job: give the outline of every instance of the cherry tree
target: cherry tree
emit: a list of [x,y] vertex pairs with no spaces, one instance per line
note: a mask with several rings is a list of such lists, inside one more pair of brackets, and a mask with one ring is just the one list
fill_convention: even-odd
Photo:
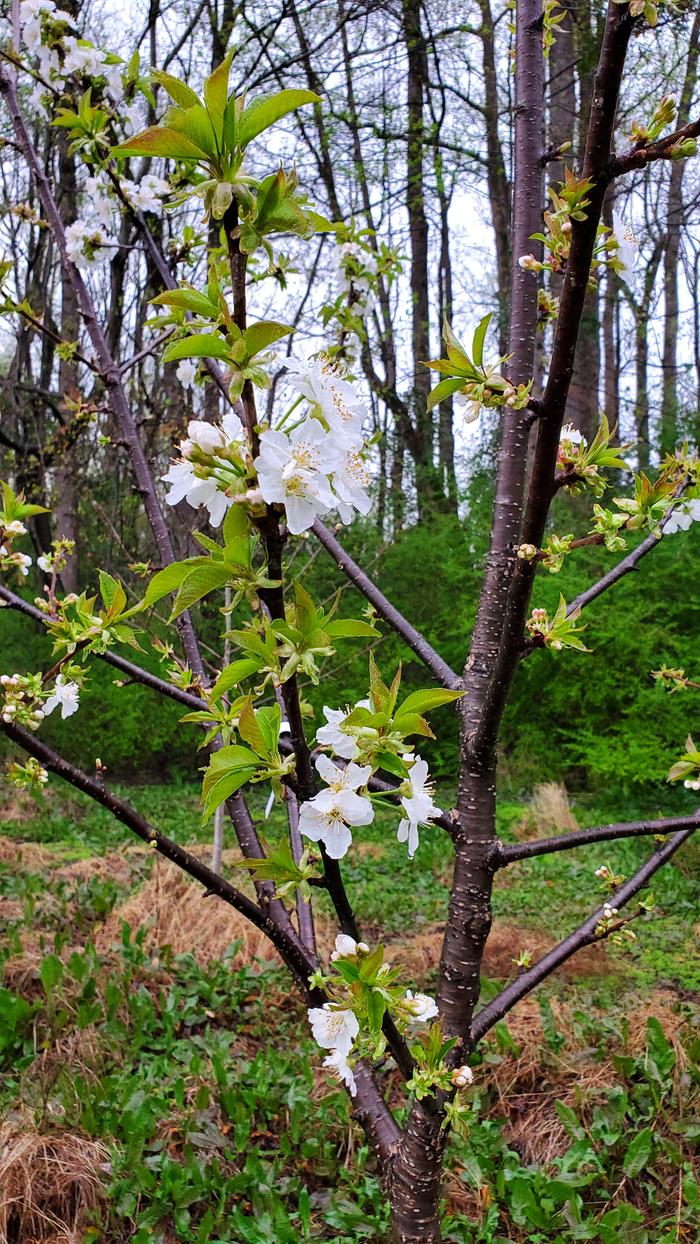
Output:
[[[631,138],[616,139],[616,119],[630,37],[648,38],[657,16],[651,0],[610,1],[601,32],[582,167],[567,165],[564,150],[542,150],[545,64],[562,17],[557,5],[519,0],[515,12],[515,133],[507,349],[495,355],[489,315],[476,324],[467,346],[456,326],[445,323],[445,356],[425,363],[437,377],[427,406],[452,399],[466,421],[497,410],[500,430],[491,538],[474,630],[462,672],[454,671],[350,557],[324,519],[343,525],[369,512],[373,457],[363,396],[332,343],[320,354],[296,339],[279,386],[273,347],[295,331],[285,320],[253,316],[248,300],[261,273],[276,279],[281,238],[339,234],[355,302],[376,274],[359,244],[314,208],[291,167],[268,168],[275,127],[285,116],[323,103],[311,88],[250,97],[233,89],[235,51],[227,53],[197,93],[190,84],[93,46],[53,0],[22,0],[14,15],[13,51],[3,55],[0,88],[13,133],[76,309],[76,339],[59,338],[59,351],[103,393],[111,431],[127,454],[160,564],[133,606],[121,582],[103,570],[95,593],[66,591],[63,578],[73,541],[60,535],[39,562],[47,590],[31,604],[16,589],[30,572],[31,558],[18,546],[43,508],[5,482],[0,513],[0,601],[41,624],[53,639],[55,661],[48,670],[3,673],[0,729],[28,758],[9,769],[17,785],[39,790],[53,774],[108,809],[125,827],[265,932],[302,996],[325,1068],[341,1080],[377,1160],[397,1242],[438,1241],[441,1180],[449,1132],[468,1127],[473,1051],[495,1024],[580,948],[601,940],[624,941],[653,903],[649,881],[700,825],[700,814],[592,827],[526,843],[504,844],[496,837],[496,756],[502,717],[518,663],[585,649],[581,615],[666,539],[700,518],[697,456],[688,444],[676,446],[651,475],[632,473],[605,415],[590,441],[565,420],[586,293],[605,274],[631,270],[637,247],[620,220],[604,224],[604,207],[618,180],[654,161],[682,161],[695,154],[700,119],[674,127],[675,105],[666,95],[635,123]],[[94,659],[184,706],[183,725],[208,754],[201,792],[205,819],[225,808],[253,886],[238,885],[163,834],[95,775],[87,774],[42,741],[41,724],[53,712],[70,719]],[[343,878],[343,863],[380,806],[395,815],[396,849],[413,857],[425,825],[447,835],[455,866],[435,998],[415,991],[377,945],[367,944]],[[628,879],[597,867],[600,902],[582,924],[479,1009],[481,965],[490,927],[493,877],[516,860],[633,836],[649,836],[655,844],[646,862]],[[214,397],[189,426],[160,479],[147,456],[128,396],[129,361],[119,364],[95,299],[92,277],[114,252],[124,219],[130,221],[161,288],[151,297],[151,330],[182,386]],[[394,630],[426,668],[426,689],[402,692],[400,668],[388,670],[370,654],[366,696],[356,704],[329,704],[312,732],[300,690],[342,643],[380,638],[382,626]],[[288,551],[311,533],[368,603],[364,618],[337,617],[295,581]],[[432,710],[451,703],[460,717],[457,806],[440,810],[421,747]],[[551,615],[531,602],[538,572],[553,573],[587,544],[601,544],[612,557],[609,572]],[[36,112],[62,131],[79,167],[79,215],[66,221],[32,135]],[[152,222],[165,203],[184,212],[183,245],[206,256],[207,280],[199,286],[177,279]],[[191,611],[207,597],[224,606],[232,659],[210,680]],[[246,801],[246,788],[262,782],[286,812],[288,835],[267,849]],[[550,504],[564,488],[590,507],[589,533],[579,539],[551,528]],[[138,665],[155,606],[171,599],[172,643],[151,637],[163,655],[166,677]],[[314,897],[325,890],[336,914],[338,933],[329,963],[319,957],[314,926]],[[188,505],[199,553],[178,561],[164,507]],[[700,790],[700,755],[691,738],[668,777]],[[401,1127],[386,1102],[386,1074],[395,1067],[403,1080],[408,1112]],[[548,347],[545,382],[535,383],[537,336],[544,326]],[[656,675],[671,690],[698,686],[680,670],[660,669]],[[157,120],[152,84],[171,101]],[[611,498],[611,470],[632,483]],[[564,169],[563,179],[545,187],[551,162]],[[138,100],[148,100],[152,123],[144,128]],[[25,318],[34,312],[9,298],[9,311]],[[38,332],[56,333],[38,318]]]

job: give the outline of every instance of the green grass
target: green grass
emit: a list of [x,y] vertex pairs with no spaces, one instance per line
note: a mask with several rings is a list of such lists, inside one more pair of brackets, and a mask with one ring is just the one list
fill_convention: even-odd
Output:
[[[0,994],[0,1108],[15,1127],[102,1142],[109,1155],[99,1209],[82,1224],[81,1244],[281,1244],[385,1242],[389,1219],[372,1159],[349,1119],[346,1096],[323,1073],[300,1006],[283,971],[269,963],[245,964],[229,956],[209,964],[147,946],[144,933],[124,927],[120,946],[99,955],[91,942],[102,921],[152,869],[152,853],[135,856],[131,881],[103,876],[56,877],[53,866],[119,851],[133,839],[91,802],[52,786],[35,815],[3,824],[4,837],[45,845],[50,858],[20,869],[10,855],[0,867],[0,895],[21,911],[10,920],[1,957],[40,952],[36,966]],[[692,930],[698,914],[697,848],[691,843],[655,881],[656,913],[635,925],[639,940],[629,950],[608,949],[608,974],[550,983],[539,999],[542,1025],[524,1039],[539,1042],[535,1080],[518,1026],[500,1025],[476,1057],[468,1138],[451,1142],[451,1196],[445,1207],[445,1240],[469,1244],[561,1244],[586,1239],[598,1244],[679,1244],[691,1241],[700,1199],[693,1149],[698,1138],[698,973]],[[445,918],[452,850],[441,831],[427,829],[412,863],[396,839],[396,817],[382,811],[343,864],[348,887],[367,937],[408,942],[410,934]],[[500,874],[494,894],[494,916],[521,931],[561,937],[600,897],[594,870],[600,862],[629,874],[645,855],[644,843],[630,842],[518,863]],[[120,789],[153,823],[182,843],[210,840],[211,826],[201,826],[196,786],[184,784]],[[545,1163],[512,1139],[516,1121],[549,1097],[552,1111],[532,1132],[559,1130],[558,1154]],[[642,1045],[633,1039],[636,1012],[661,984],[675,998],[672,1046],[657,1020],[650,1019]],[[515,799],[499,807],[499,833],[509,838],[526,807]],[[581,824],[611,819],[621,809],[593,806],[576,810]],[[264,831],[273,840],[283,828],[276,811]],[[253,792],[253,811],[261,817],[266,791]],[[385,1085],[401,1112],[395,1072]],[[450,807],[450,791],[440,791],[441,806]],[[487,997],[499,982],[484,981]]]

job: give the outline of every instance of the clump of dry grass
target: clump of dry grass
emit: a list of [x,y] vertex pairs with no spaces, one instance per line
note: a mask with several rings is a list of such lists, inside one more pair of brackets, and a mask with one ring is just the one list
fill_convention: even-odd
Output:
[[513,827],[517,839],[524,840],[577,829],[578,822],[570,806],[568,794],[563,784],[551,782],[538,785],[534,787],[531,803],[523,818]]
[[20,1127],[17,1122],[5,1124],[0,1131],[0,1244],[80,1244],[83,1232],[103,1200],[104,1169],[109,1152],[103,1144],[76,1134],[56,1132],[50,1135],[43,1135],[27,1125]]
[[202,963],[221,957],[232,942],[239,942],[240,946],[233,963],[248,963],[257,958],[272,959],[276,954],[266,936],[233,908],[214,897],[206,898],[201,886],[193,882],[174,865],[159,858],[154,864],[150,878],[111,913],[95,937],[98,950],[105,951],[120,937],[122,924],[126,922],[134,930],[146,928],[146,944],[153,948],[169,945],[174,954],[193,953]]

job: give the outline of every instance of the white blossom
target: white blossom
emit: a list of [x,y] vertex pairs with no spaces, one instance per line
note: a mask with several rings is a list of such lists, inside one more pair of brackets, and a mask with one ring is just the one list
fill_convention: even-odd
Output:
[[465,421],[468,423],[474,422],[478,417],[482,408],[482,403],[478,401],[470,399],[465,393],[457,392],[454,396],[455,404],[459,407],[465,409]]
[[700,521],[700,498],[686,501],[675,507],[670,516],[663,526],[663,534],[666,535],[688,530],[694,522]]
[[110,249],[116,245],[115,240],[105,232],[101,225],[79,219],[66,227],[66,249],[69,259],[79,267],[93,268],[108,260]]
[[170,193],[170,184],[162,178],[150,174],[143,176],[138,183],[128,179],[122,179],[121,186],[128,201],[132,207],[143,212],[159,212],[162,207],[162,198]]
[[346,380],[337,365],[332,360],[322,358],[306,361],[290,356],[286,365],[296,388],[313,406],[317,407],[331,430],[354,438],[361,436],[362,428],[366,418],[366,410],[351,384]]
[[85,73],[89,75],[96,75],[101,73],[105,58],[105,54],[90,44],[84,43],[73,36],[66,36],[63,41],[64,54],[63,71],[66,76],[72,73]]
[[32,559],[29,555],[19,552],[12,554],[14,563],[24,577],[28,577],[29,570],[32,564]]
[[423,1023],[438,1016],[438,1008],[434,999],[427,995],[419,992],[414,994],[411,990],[407,990],[405,997],[403,1001],[404,1008],[410,1012],[413,1022],[419,1023]]
[[343,523],[351,523],[353,516],[353,509],[366,516],[371,507],[371,500],[365,490],[372,480],[361,452],[362,441],[352,441],[345,447],[341,447],[333,475],[333,489],[336,499],[336,507]]
[[409,859],[413,858],[419,844],[418,826],[441,814],[440,810],[433,802],[432,793],[427,764],[420,756],[416,756],[410,768],[407,780],[401,788],[404,792],[399,800],[406,814],[399,824],[397,836],[399,842],[407,842]]
[[19,520],[13,520],[3,525],[5,532],[13,536],[20,536],[26,534],[26,526]]
[[451,1078],[453,1085],[458,1088],[462,1089],[470,1086],[474,1080],[474,1075],[472,1069],[467,1065],[463,1065],[453,1071]]
[[624,273],[632,273],[635,267],[637,252],[639,248],[639,242],[630,226],[625,224],[619,212],[613,212],[613,236],[617,244],[617,258],[621,264]]
[[45,573],[51,573],[52,569],[52,560],[50,555],[42,554],[37,559],[37,566]]
[[351,936],[341,933],[336,936],[335,943],[335,948],[331,955],[331,961],[335,961],[340,958],[356,955],[360,951],[368,954],[369,948],[365,942],[357,942]]
[[321,1048],[337,1051],[347,1057],[359,1032],[359,1023],[357,1017],[352,1010],[334,1008],[328,1002],[321,1007],[308,1009],[308,1016],[314,1039]]
[[374,816],[371,800],[356,793],[359,787],[366,785],[371,773],[371,766],[358,766],[351,762],[343,769],[337,766],[327,757],[322,755],[317,758],[316,767],[327,786],[312,799],[303,803],[300,808],[299,827],[301,833],[312,840],[323,842],[330,858],[340,859],[344,856],[352,842],[351,827],[370,824]]
[[219,527],[229,507],[234,502],[220,488],[216,479],[212,477],[204,478],[196,474],[194,466],[185,459],[172,464],[162,480],[170,485],[170,490],[166,496],[166,503],[173,506],[185,499],[192,508],[206,507],[209,512],[209,521],[213,527]]
[[345,1084],[352,1098],[356,1095],[357,1089],[356,1081],[352,1069],[347,1060],[347,1056],[340,1051],[336,1049],[323,1060],[323,1066],[333,1072],[341,1082]]
[[317,420],[308,419],[295,428],[289,436],[281,431],[264,431],[260,438],[260,453],[254,463],[258,475],[260,491],[266,503],[280,503],[285,506],[288,527],[292,534],[299,534],[308,529],[319,515],[334,507],[335,501],[327,474],[333,466],[335,455],[332,439]]
[[354,737],[348,733],[342,730],[342,724],[350,714],[351,710],[337,710],[324,706],[323,711],[327,724],[318,728],[316,735],[316,740],[319,745],[330,747],[336,756],[349,760],[354,760],[358,753],[358,746]]
[[191,388],[195,378],[197,369],[196,364],[190,359],[182,359],[176,370],[176,375],[185,390]]
[[560,445],[564,444],[581,445],[585,447],[587,443],[585,438],[582,433],[571,424],[567,423],[562,427],[560,435]]
[[79,689],[77,683],[69,681],[64,683],[63,674],[57,674],[53,691],[45,703],[43,708],[44,716],[49,716],[55,708],[60,706],[62,719],[66,719],[77,711],[79,707]]

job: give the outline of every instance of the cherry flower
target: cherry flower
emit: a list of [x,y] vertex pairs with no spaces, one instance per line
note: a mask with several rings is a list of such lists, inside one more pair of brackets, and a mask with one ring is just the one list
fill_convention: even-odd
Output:
[[96,267],[105,262],[109,259],[109,249],[117,245],[115,240],[105,232],[101,225],[79,219],[66,227],[66,249],[69,259],[79,267],[91,269]]
[[191,388],[195,378],[197,369],[195,363],[189,359],[182,359],[176,370],[176,376],[185,390]]
[[[332,709],[324,706],[323,711],[327,724],[318,728],[316,735],[316,740],[319,745],[330,747],[336,756],[348,760],[354,760],[358,753],[358,746],[354,737],[342,729],[342,724],[349,715],[351,710]],[[369,707],[369,701],[364,701],[361,706]]]
[[323,841],[329,858],[340,859],[345,855],[352,842],[351,827],[370,824],[374,817],[371,800],[356,793],[359,787],[365,786],[371,773],[371,766],[360,767],[351,762],[343,769],[336,765],[327,757],[322,755],[317,758],[316,767],[327,786],[312,799],[303,803],[300,808],[299,831],[313,841]]
[[345,378],[342,371],[335,362],[328,358],[321,357],[314,360],[304,361],[291,356],[287,361],[287,367],[296,388],[313,406],[317,407],[331,430],[353,438],[360,436],[366,417],[366,409],[350,383]]
[[663,527],[663,534],[666,535],[688,530],[694,522],[700,521],[700,498],[683,502],[674,509]]
[[430,782],[427,763],[418,755],[410,766],[408,777],[400,789],[404,792],[399,799],[406,815],[400,822],[397,833],[398,842],[408,842],[408,858],[412,859],[419,844],[418,826],[422,824],[426,824],[434,817],[440,815],[440,810],[433,802],[432,793],[433,789]]
[[403,1003],[404,1009],[410,1013],[412,1023],[424,1023],[438,1016],[438,1008],[434,999],[428,995],[418,992],[414,994],[411,990],[407,990]]
[[333,476],[333,489],[336,499],[336,507],[343,523],[351,523],[353,516],[353,509],[366,516],[371,507],[371,500],[365,490],[369,485],[371,477],[361,453],[362,441],[353,441],[345,448],[341,448]]
[[341,958],[348,957],[356,955],[360,951],[368,954],[369,948],[365,942],[357,942],[351,936],[341,933],[336,936],[335,943],[335,948],[330,957],[332,962],[334,962]]
[[260,491],[267,504],[280,503],[285,506],[288,527],[292,534],[300,534],[310,527],[318,516],[333,508],[335,501],[327,474],[334,466],[335,452],[332,440],[317,420],[309,419],[296,427],[289,436],[281,431],[264,431],[260,438],[260,452],[254,463],[258,475]]
[[79,707],[79,689],[77,684],[70,681],[64,683],[63,674],[57,674],[53,691],[43,706],[44,716],[48,716],[60,705],[62,719],[66,719],[77,711]]
[[145,174],[138,183],[128,179],[122,179],[121,184],[125,196],[132,207],[143,212],[158,213],[162,208],[162,198],[170,193],[170,184],[162,178],[149,174]]
[[639,247],[639,242],[630,226],[625,224],[619,212],[613,212],[613,236],[617,244],[617,258],[625,274],[633,272],[636,262],[636,258]]
[[359,1021],[352,1010],[335,1008],[328,1002],[321,1007],[308,1009],[308,1015],[313,1037],[321,1048],[337,1051],[347,1057],[359,1032]]
[[105,54],[90,44],[85,43],[72,36],[67,36],[63,41],[64,54],[63,71],[65,75],[76,73],[84,73],[90,76],[101,74],[105,58]]
[[230,464],[217,456],[218,451],[229,450],[231,446],[238,446],[242,451],[243,428],[238,416],[231,412],[224,415],[220,425],[215,425],[199,420],[191,420],[188,425],[188,436],[179,446],[181,460],[173,462],[162,480],[170,485],[170,490],[166,497],[166,504],[175,505],[185,499],[192,508],[206,507],[209,512],[209,521],[214,528],[219,526],[234,499],[226,491],[227,483],[215,472],[228,469]]
[[357,1091],[357,1087],[355,1077],[351,1068],[347,1060],[347,1056],[340,1051],[336,1049],[323,1060],[323,1066],[333,1072],[341,1082],[345,1084],[351,1096],[354,1097]]

